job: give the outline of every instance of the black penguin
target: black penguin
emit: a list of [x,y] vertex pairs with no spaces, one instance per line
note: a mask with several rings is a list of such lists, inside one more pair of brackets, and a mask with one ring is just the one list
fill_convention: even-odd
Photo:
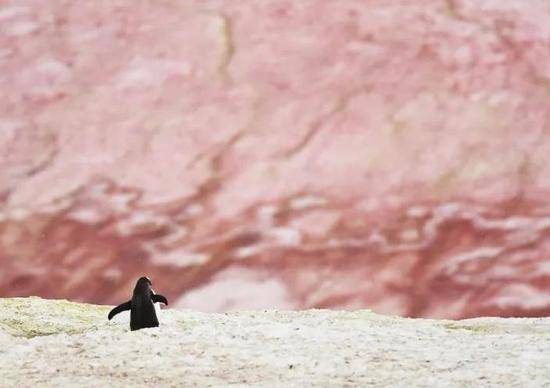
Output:
[[152,327],[158,327],[159,323],[156,314],[154,303],[159,302],[168,305],[167,299],[163,296],[158,294],[155,294],[151,287],[152,283],[147,277],[141,277],[138,280],[134,289],[132,299],[116,307],[109,312],[108,319],[110,320],[117,314],[123,311],[130,310],[131,314],[130,327],[132,331]]

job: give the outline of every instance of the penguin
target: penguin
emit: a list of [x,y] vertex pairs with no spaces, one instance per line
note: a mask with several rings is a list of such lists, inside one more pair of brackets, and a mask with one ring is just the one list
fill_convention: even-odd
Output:
[[138,330],[143,328],[158,327],[159,323],[155,310],[154,303],[160,302],[166,305],[168,305],[167,299],[162,295],[156,294],[151,287],[152,283],[148,277],[140,277],[136,283],[133,293],[132,299],[119,305],[111,310],[108,315],[108,320],[111,320],[114,316],[123,311],[130,310],[131,314],[130,325],[131,331]]

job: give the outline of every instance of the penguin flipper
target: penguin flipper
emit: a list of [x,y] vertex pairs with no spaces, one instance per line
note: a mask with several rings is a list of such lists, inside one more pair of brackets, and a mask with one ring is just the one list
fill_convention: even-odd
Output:
[[114,316],[123,311],[130,310],[131,308],[131,301],[128,301],[124,303],[119,305],[111,310],[108,315],[108,320],[111,320]]
[[168,305],[168,303],[167,299],[163,295],[157,294],[153,294],[151,298],[154,303],[160,302],[166,305]]

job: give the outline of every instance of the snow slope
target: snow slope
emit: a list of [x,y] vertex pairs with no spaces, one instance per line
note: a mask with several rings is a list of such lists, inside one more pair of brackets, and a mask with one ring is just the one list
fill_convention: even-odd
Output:
[[[369,308],[378,313],[435,318],[467,318],[481,316],[546,316],[550,315],[550,2],[546,0],[348,0],[344,1],[92,0],[0,0],[0,297],[38,296],[112,305],[125,296],[139,276],[148,275],[176,307],[223,312],[233,309]],[[239,295],[226,292],[238,285]]]
[[550,355],[550,320],[545,318],[529,319],[482,318],[462,321],[410,319],[378,315],[366,310],[351,312],[320,310],[294,311],[244,311],[222,314],[210,314],[184,310],[163,310],[160,315],[161,327],[132,332],[128,328],[128,314],[118,316],[112,323],[105,320],[109,307],[33,298],[0,299],[0,386],[40,386],[117,387],[140,386],[219,386],[292,387],[315,386],[324,387],[381,386],[406,387],[423,386],[467,387],[550,386],[550,370],[547,366]]

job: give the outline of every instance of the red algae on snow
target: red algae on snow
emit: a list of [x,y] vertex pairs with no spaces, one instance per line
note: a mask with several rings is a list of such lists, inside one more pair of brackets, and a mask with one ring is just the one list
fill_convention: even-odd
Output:
[[129,0],[106,4],[89,1],[62,4],[48,1],[40,8],[25,0],[0,2],[0,296],[36,295],[112,304],[125,295],[135,278],[148,273],[178,306],[217,311],[238,308],[371,308],[378,312],[415,316],[459,318],[483,315],[538,316],[550,313],[550,253],[549,156],[550,43],[550,5],[544,1],[406,1],[286,2],[144,1],[138,6]]

